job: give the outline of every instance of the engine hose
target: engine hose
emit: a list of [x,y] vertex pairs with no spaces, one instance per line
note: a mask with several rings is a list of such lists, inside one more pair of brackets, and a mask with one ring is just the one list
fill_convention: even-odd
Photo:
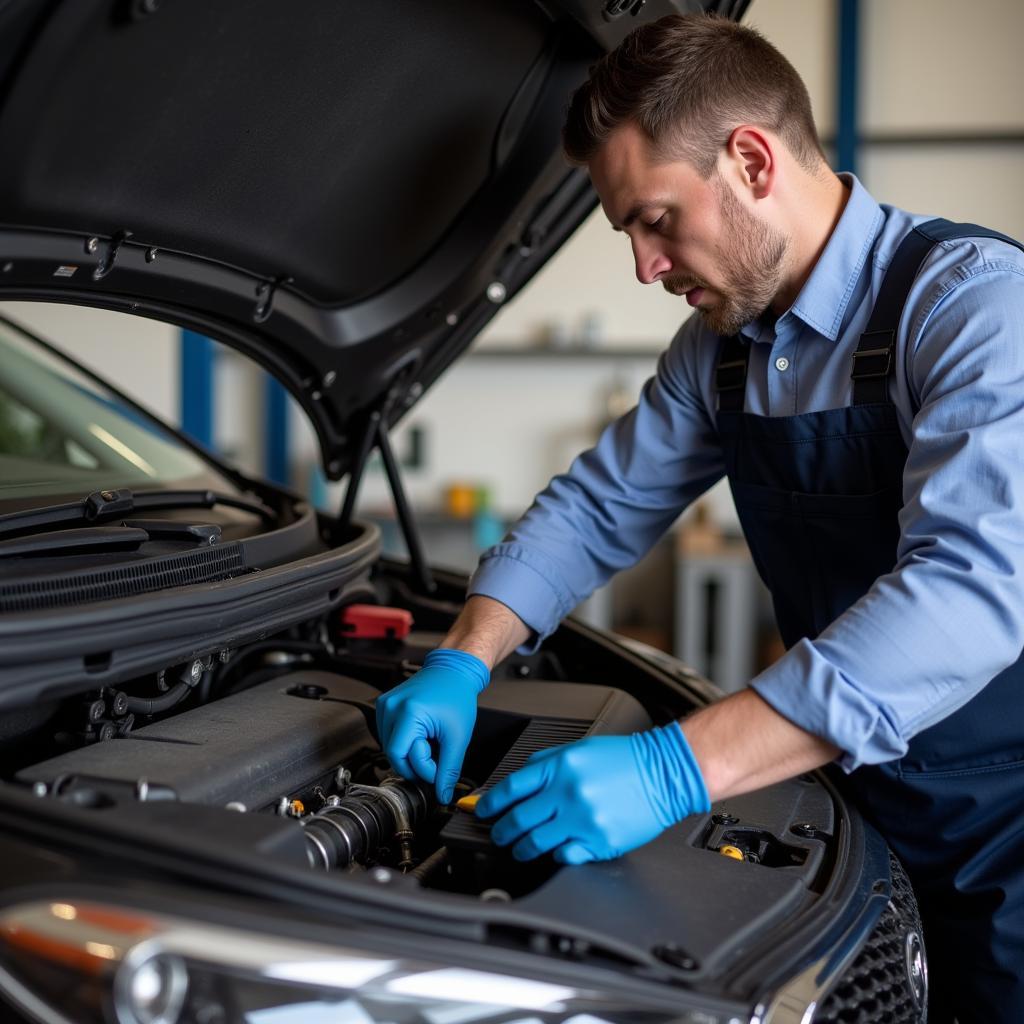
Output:
[[411,866],[411,842],[415,825],[424,818],[429,808],[429,799],[416,782],[387,779],[379,787],[351,785],[339,800],[303,820],[308,859],[311,866],[324,869],[341,868],[377,858],[379,849],[397,839],[402,851],[401,866]]
[[177,684],[161,696],[154,698],[127,697],[127,710],[132,713],[150,715],[169,710],[185,698],[192,688],[190,684],[184,681]]
[[442,846],[415,868],[409,872],[409,876],[422,884],[444,869],[447,865],[449,860],[449,852],[447,847]]

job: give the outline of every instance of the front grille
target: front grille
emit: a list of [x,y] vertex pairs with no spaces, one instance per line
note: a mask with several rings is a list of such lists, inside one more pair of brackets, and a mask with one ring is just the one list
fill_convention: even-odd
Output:
[[906,964],[906,942],[909,933],[923,934],[915,898],[904,868],[890,851],[892,890],[890,901],[874,930],[853,963],[814,1014],[813,1021],[818,1024],[919,1024],[926,1019],[925,1007],[919,1007],[915,999]]

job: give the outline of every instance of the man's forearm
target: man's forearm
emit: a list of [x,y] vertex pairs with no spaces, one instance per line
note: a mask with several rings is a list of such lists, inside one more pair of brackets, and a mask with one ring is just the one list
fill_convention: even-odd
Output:
[[441,647],[458,649],[474,655],[484,662],[489,670],[529,638],[530,631],[520,618],[505,605],[493,599],[480,595],[474,595],[468,599],[462,611],[443,642]]
[[840,751],[832,744],[800,728],[778,713],[753,690],[744,690],[694,714],[680,723],[699,765],[711,800],[715,801],[748,792],[798,775],[833,761]]

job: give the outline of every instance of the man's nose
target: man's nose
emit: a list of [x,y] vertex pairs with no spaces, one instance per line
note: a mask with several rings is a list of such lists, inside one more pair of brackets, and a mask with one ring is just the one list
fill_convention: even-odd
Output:
[[656,246],[641,239],[633,240],[633,252],[637,279],[644,284],[654,283],[665,273],[671,269],[671,262],[665,254]]

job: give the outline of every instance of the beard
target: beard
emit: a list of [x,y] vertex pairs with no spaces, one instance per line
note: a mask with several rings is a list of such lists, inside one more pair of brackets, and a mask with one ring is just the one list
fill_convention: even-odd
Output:
[[714,291],[720,298],[714,307],[697,307],[707,326],[718,335],[732,335],[762,315],[781,288],[783,264],[790,244],[783,234],[749,213],[728,187],[716,176],[714,186],[719,199],[723,222],[722,238],[714,253],[718,266],[722,268],[723,284],[717,287],[697,278],[680,276],[663,279],[663,287],[672,294],[681,295],[697,287]]

